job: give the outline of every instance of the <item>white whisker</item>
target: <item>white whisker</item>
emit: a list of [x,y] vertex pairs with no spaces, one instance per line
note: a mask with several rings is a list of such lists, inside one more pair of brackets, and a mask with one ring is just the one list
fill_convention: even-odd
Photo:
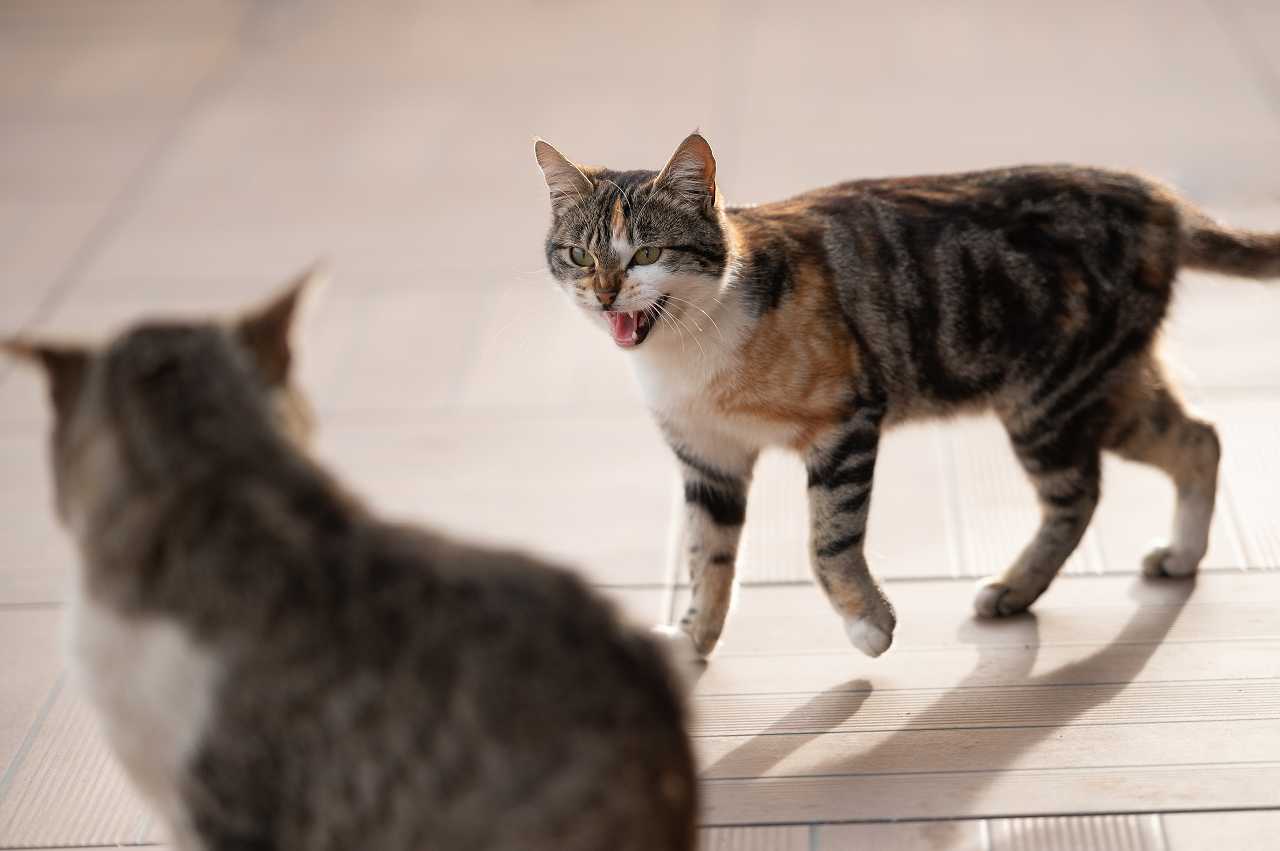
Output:
[[[655,303],[654,306],[660,314],[667,314],[673,322],[678,323],[684,327],[679,318],[667,310],[665,306],[661,306],[659,303]],[[702,346],[700,341],[696,335],[691,332],[688,334],[698,346],[701,354],[705,360],[706,354],[705,350]],[[699,326],[698,331],[702,330]]]
[[711,323],[716,330],[722,341],[725,339],[723,333],[713,317],[704,309],[692,301],[672,295],[668,293],[667,297],[672,300],[686,304],[702,313]]
[[653,306],[657,315],[659,322],[664,322],[674,330],[681,342],[682,355],[685,349],[684,332],[673,320],[669,313],[660,307],[656,302]]

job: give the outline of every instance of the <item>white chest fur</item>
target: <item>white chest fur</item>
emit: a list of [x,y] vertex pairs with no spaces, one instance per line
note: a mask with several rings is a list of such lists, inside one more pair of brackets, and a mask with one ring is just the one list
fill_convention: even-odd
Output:
[[94,705],[111,746],[137,788],[168,823],[172,839],[185,848],[195,846],[188,840],[180,792],[182,772],[199,744],[212,706],[217,666],[211,654],[194,644],[183,628],[169,620],[124,617],[115,610],[86,596],[82,590],[73,604],[70,637],[74,673]]
[[721,321],[731,329],[727,334],[705,335],[702,349],[678,340],[655,340],[651,347],[636,352],[631,364],[645,402],[658,419],[676,431],[688,448],[696,450],[706,461],[715,461],[721,450],[727,451],[726,460],[745,451],[756,451],[771,446],[788,446],[796,433],[792,424],[744,416],[729,416],[715,401],[716,393],[732,392],[735,382],[744,380],[737,374],[740,355],[737,347],[746,330],[731,318]]

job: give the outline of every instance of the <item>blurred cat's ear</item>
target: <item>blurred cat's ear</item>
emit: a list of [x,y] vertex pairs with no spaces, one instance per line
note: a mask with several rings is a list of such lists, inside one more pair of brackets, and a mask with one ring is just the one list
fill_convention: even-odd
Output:
[[715,205],[717,200],[716,179],[716,164],[710,146],[702,135],[695,131],[680,144],[657,178],[657,185],[690,202],[709,208]]
[[541,139],[535,139],[535,156],[544,176],[550,194],[553,211],[557,215],[593,191],[594,185],[591,180],[580,168],[565,157],[550,144]]
[[75,344],[45,342],[14,338],[0,343],[0,350],[21,361],[37,365],[45,374],[51,399],[56,416],[60,419],[68,418],[82,392],[93,355],[88,347]]
[[284,384],[288,378],[293,359],[293,335],[297,317],[304,303],[311,300],[327,278],[327,274],[319,263],[296,277],[264,305],[243,315],[234,325],[234,334],[251,355],[269,384]]

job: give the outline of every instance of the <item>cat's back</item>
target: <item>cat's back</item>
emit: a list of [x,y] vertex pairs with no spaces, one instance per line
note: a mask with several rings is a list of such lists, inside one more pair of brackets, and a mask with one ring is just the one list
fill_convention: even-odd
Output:
[[[194,766],[194,783],[215,799],[231,798],[252,809],[281,789],[296,790],[278,801],[275,830],[288,847],[416,848],[419,836],[437,847],[502,849],[691,848],[696,792],[681,700],[667,665],[647,636],[622,624],[607,604],[573,575],[519,554],[464,545],[424,531],[357,515],[346,525],[328,517],[296,558],[285,555],[290,542],[278,541],[280,592],[250,641],[229,641],[235,655],[226,677],[239,687],[222,689],[214,721]],[[246,734],[271,742],[265,749],[244,751]]]
[[756,248],[751,268],[763,266],[756,258],[780,257],[783,268],[806,264],[817,269],[839,307],[812,314],[814,324],[839,316],[875,367],[878,382],[900,409],[894,416],[941,410],[938,406],[984,402],[1008,382],[1032,380],[1054,364],[1067,365],[1127,334],[1140,342],[1152,336],[1168,306],[1179,255],[1181,213],[1174,197],[1160,185],[1124,172],[1046,164],[960,173],[852,181],[809,192],[785,201],[729,212],[748,244]]
[[1177,205],[1169,191],[1155,182],[1129,172],[1063,164],[1042,164],[960,172],[852,180],[809,191],[784,200],[732,211],[748,220],[784,222],[793,228],[807,219],[818,226],[823,219],[879,221],[882,227],[892,225],[895,219],[907,224],[925,224],[936,228],[948,225],[1000,229],[1026,224],[1043,226],[1074,219],[1115,219],[1133,225],[1148,223],[1164,228],[1177,225]]

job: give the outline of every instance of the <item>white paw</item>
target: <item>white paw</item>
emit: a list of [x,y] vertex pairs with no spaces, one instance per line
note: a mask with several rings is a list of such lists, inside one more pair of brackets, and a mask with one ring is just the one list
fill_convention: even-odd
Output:
[[1144,575],[1151,577],[1184,577],[1192,575],[1197,571],[1200,558],[1184,551],[1176,550],[1167,545],[1160,544],[1152,548],[1143,559],[1142,566]]
[[979,586],[974,599],[974,607],[977,614],[982,617],[992,618],[1001,616],[1000,601],[1008,592],[1008,587],[993,579],[983,580]]
[[868,656],[877,657],[884,653],[892,643],[892,634],[872,623],[870,619],[865,617],[847,619],[845,623],[845,631],[851,643],[858,649]]
[[698,652],[691,636],[678,627],[667,625],[652,626],[651,631],[666,654],[669,662],[687,687],[691,687],[705,666],[705,659]]
[[981,580],[974,599],[974,610],[980,617],[989,618],[1007,617],[1025,611],[1033,600],[1029,600],[1016,589],[999,579],[994,577]]

